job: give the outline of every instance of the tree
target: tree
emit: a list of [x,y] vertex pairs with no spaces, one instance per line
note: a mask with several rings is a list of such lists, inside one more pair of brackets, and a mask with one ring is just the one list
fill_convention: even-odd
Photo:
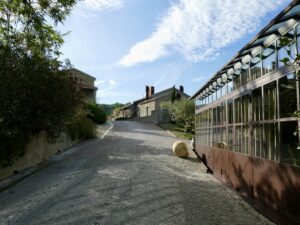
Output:
[[66,17],[71,11],[77,0],[58,0],[54,1],[44,0],[2,0],[0,3],[0,41],[4,47],[16,48],[26,50],[23,53],[30,55],[35,55],[41,57],[47,56],[56,57],[60,54],[59,49],[63,42],[62,35],[54,29],[54,27],[50,25],[48,21],[56,25],[63,22]]
[[162,102],[161,107],[168,110],[171,116],[171,118],[177,122],[181,122],[184,123],[185,133],[190,132],[193,130],[194,126],[195,112],[194,114],[195,107],[194,102],[186,99],[182,99],[184,100],[178,100],[173,102]]
[[62,22],[69,13],[76,0],[58,0],[54,1],[42,0],[4,0],[0,2],[0,106],[0,164],[5,166],[11,164],[13,160],[23,154],[27,143],[31,135],[37,134],[42,131],[46,131],[50,138],[54,139],[64,130],[66,121],[70,119],[80,104],[80,98],[75,88],[64,71],[64,67],[58,59],[60,53],[59,48],[63,42],[62,35],[56,31],[50,23],[56,24]]

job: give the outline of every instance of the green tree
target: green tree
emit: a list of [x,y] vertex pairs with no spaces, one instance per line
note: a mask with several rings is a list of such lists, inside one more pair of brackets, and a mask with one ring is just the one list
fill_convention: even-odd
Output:
[[171,118],[177,122],[180,122],[184,124],[185,132],[185,133],[190,132],[194,129],[195,111],[195,107],[194,102],[186,99],[181,100],[172,102],[162,102],[161,107],[168,110],[171,116]]
[[99,104],[93,103],[87,103],[88,117],[90,119],[96,123],[98,124],[102,124],[106,122],[107,120],[107,116],[105,112]]
[[4,47],[8,47],[22,49],[24,50],[23,54],[34,55],[41,57],[50,56],[57,56],[60,54],[59,49],[63,42],[62,35],[57,31],[54,28],[51,24],[56,25],[63,22],[66,17],[71,11],[77,0],[58,0],[54,1],[44,0],[2,0],[0,3],[0,41]]
[[75,0],[58,0],[54,1],[42,0],[1,0],[0,5],[0,106],[0,165],[8,165],[12,163],[13,159],[24,154],[24,150],[31,135],[37,134],[42,131],[46,131],[51,139],[58,136],[61,131],[65,129],[65,124],[72,116],[80,104],[81,100],[75,88],[64,71],[64,66],[58,59],[60,53],[59,48],[63,42],[62,35],[55,30],[53,25],[61,23],[70,12],[75,3]]

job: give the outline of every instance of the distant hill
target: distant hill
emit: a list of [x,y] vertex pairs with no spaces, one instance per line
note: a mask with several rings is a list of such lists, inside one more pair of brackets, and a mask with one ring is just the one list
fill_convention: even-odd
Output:
[[105,111],[107,115],[111,115],[114,109],[117,108],[124,106],[124,104],[120,103],[116,103],[112,104],[100,104],[100,105],[104,111]]

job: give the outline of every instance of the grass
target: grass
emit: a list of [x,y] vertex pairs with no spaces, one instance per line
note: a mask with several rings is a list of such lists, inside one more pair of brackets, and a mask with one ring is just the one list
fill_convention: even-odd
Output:
[[166,124],[165,123],[163,124],[159,124],[157,125],[166,130],[168,130],[176,136],[176,137],[190,140],[191,140],[193,136],[194,138],[194,134],[190,133],[184,133],[184,129],[183,125],[179,124],[174,124],[170,123]]

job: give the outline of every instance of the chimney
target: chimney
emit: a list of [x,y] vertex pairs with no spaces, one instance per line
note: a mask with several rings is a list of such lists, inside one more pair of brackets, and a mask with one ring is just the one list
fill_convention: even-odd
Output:
[[180,90],[183,94],[184,92],[184,88],[181,84],[180,89]]
[[155,91],[154,86],[151,86],[151,95],[150,96],[154,95]]
[[149,98],[149,86],[146,86],[146,100],[150,99]]

